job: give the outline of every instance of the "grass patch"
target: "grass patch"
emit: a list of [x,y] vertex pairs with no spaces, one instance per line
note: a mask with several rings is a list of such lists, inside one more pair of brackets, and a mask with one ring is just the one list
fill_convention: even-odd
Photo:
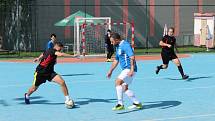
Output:
[[[215,49],[210,49],[210,51],[206,51],[206,48],[202,47],[196,47],[190,46],[192,47],[178,47],[179,53],[215,53]],[[161,52],[161,48],[151,48],[147,49],[135,49],[135,53],[136,55],[151,54],[159,54]]]
[[[34,58],[39,56],[42,52],[12,52],[6,53],[8,52],[4,53],[6,52],[0,52],[0,59],[19,59]],[[179,47],[178,50],[179,48],[179,53],[215,53],[215,49],[210,49],[210,51],[206,51],[206,48],[204,47],[196,47],[190,46],[188,47]],[[135,54],[138,55],[156,54],[159,54],[161,52],[161,48],[157,48],[141,49],[137,49],[139,48],[135,49]],[[70,51],[70,52],[67,53],[72,54],[74,53]]]

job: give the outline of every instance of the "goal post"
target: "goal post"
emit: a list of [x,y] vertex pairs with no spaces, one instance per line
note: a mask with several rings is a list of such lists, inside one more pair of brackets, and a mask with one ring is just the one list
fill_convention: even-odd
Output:
[[77,54],[82,54],[83,56],[88,55],[105,56],[106,51],[105,42],[105,36],[107,33],[107,31],[108,29],[112,31],[112,32],[116,32],[120,34],[122,38],[123,39],[129,41],[133,49],[134,49],[134,22],[119,22],[121,21],[116,22],[112,22],[110,17],[97,17],[93,18],[78,18],[76,21],[76,27],[74,45],[74,53]]
[[[84,29],[85,25],[89,24],[100,23],[109,23],[106,28],[111,29],[111,17],[95,17],[91,18],[76,18],[74,22],[74,43],[73,50],[74,54],[81,54],[81,43],[85,43],[86,42],[82,42],[87,40],[85,39],[84,39],[82,35],[83,35],[83,27]],[[83,44],[82,45],[83,48]],[[84,47],[85,49],[85,46]]]

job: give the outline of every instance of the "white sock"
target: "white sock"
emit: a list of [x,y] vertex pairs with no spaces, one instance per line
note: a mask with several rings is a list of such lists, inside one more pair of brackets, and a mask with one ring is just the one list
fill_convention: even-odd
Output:
[[141,102],[136,98],[134,93],[130,90],[126,90],[128,91],[125,91],[125,93],[130,99],[133,103],[138,104]]
[[118,99],[118,104],[123,105],[123,92],[121,84],[120,86],[116,86],[117,97]]
[[66,101],[70,100],[70,98],[67,94],[67,96],[65,96]]

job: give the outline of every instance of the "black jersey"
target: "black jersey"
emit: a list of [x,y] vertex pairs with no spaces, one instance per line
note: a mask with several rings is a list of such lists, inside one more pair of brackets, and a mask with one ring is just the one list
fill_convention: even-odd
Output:
[[54,65],[56,64],[57,56],[58,55],[55,55],[56,50],[55,50],[51,48],[51,49],[46,50],[43,54],[43,55],[42,59],[40,63],[37,67],[36,70],[38,73],[49,74],[54,72]]
[[174,51],[176,40],[177,39],[173,36],[170,36],[166,35],[162,38],[161,42],[162,41],[167,44],[170,44],[171,46],[171,48],[167,47],[168,46],[163,46],[162,49],[162,53],[170,54],[174,54],[175,52]]
[[108,46],[113,46],[111,43],[110,38],[107,33],[105,36],[105,42],[107,45]]

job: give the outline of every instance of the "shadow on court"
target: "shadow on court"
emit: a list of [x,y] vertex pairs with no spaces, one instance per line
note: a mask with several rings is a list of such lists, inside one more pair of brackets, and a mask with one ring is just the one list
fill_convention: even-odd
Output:
[[0,105],[5,106],[9,106],[9,104],[4,100],[0,100]]
[[[96,103],[100,102],[107,103],[112,103],[117,99],[101,99],[85,98],[77,98],[77,101],[75,100],[74,99],[75,103],[75,104],[80,105],[86,105],[90,103]],[[48,101],[50,100],[45,100],[41,99],[44,98],[40,96],[36,96],[34,97],[30,97],[30,100],[31,104],[37,104],[44,105],[42,104],[47,105],[64,105],[64,102],[59,103]],[[19,104],[26,105],[24,101],[24,98],[16,98],[13,100],[19,101],[18,105]],[[74,106],[77,108],[79,108],[79,106]],[[82,101],[78,101],[79,100],[84,100]]]
[[[202,79],[212,78],[212,76],[202,76],[198,77],[190,77],[185,81],[193,82],[191,81]],[[177,78],[179,79],[173,78],[167,78],[165,79],[174,80],[184,80],[180,78],[181,79]]]
[[82,74],[64,74],[60,76],[88,76],[93,75],[95,74],[84,73]]
[[116,114],[125,114],[129,113],[143,110],[156,108],[161,109],[165,109],[175,107],[182,104],[182,102],[178,101],[158,101],[154,102],[146,102],[143,104],[143,108],[139,110],[135,109],[135,110],[126,111],[118,113]]
[[203,76],[201,77],[196,77],[190,78],[186,81],[191,81],[195,80],[202,79],[212,78],[212,76]]
[[[40,99],[44,97],[41,96],[33,96],[35,97],[30,97],[30,99]],[[24,101],[24,94],[22,98],[16,98],[13,100],[19,100]]]
[[77,98],[85,101],[75,101],[76,104],[81,105],[86,105],[90,103],[96,103],[100,102],[105,103],[112,103],[116,101],[116,99],[100,99],[86,98]]
[[[44,97],[38,96],[33,96],[35,97],[30,97],[30,100],[31,104],[39,104],[44,105],[42,104],[47,105],[64,105],[64,102],[59,103],[53,102],[51,102],[48,100],[41,99]],[[18,105],[19,104],[26,105],[24,101],[24,98],[16,98],[13,100],[19,101]]]

